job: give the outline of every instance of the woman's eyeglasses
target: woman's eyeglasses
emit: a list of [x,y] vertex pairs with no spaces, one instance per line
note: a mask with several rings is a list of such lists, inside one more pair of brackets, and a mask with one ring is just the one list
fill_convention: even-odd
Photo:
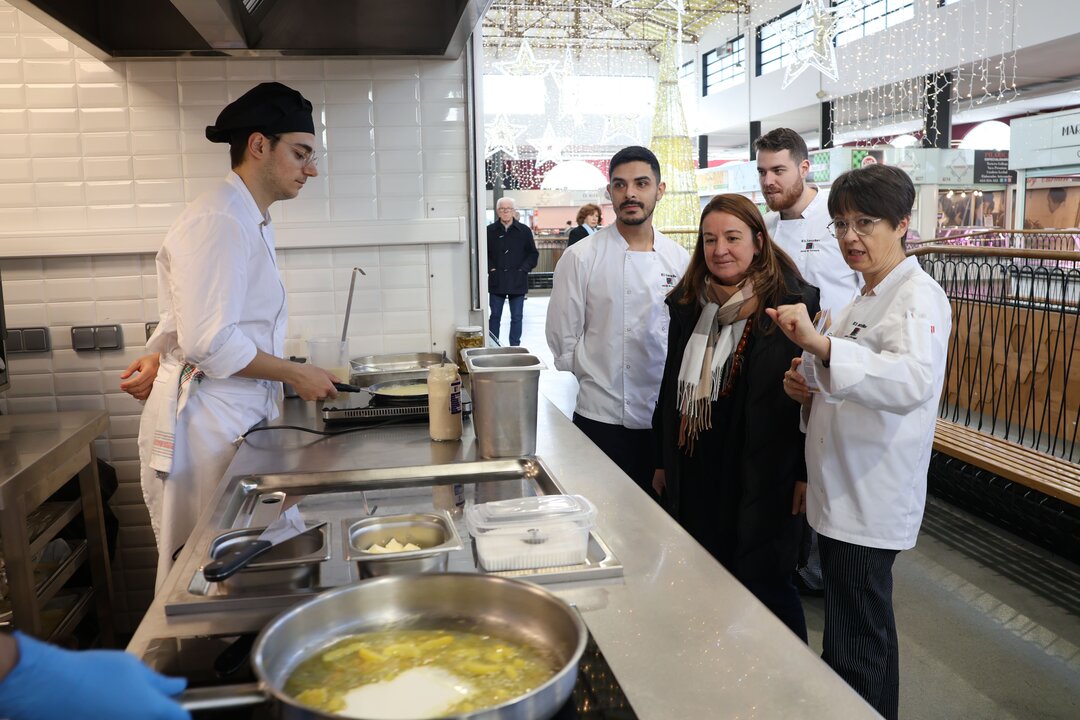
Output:
[[857,235],[862,237],[870,235],[873,232],[876,225],[882,218],[861,217],[851,222],[841,219],[832,220],[827,226],[837,239],[843,239],[847,234],[849,229],[853,229]]

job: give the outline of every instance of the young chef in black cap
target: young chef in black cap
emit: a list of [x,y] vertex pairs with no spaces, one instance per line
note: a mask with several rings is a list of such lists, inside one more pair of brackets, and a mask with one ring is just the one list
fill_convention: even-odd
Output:
[[318,175],[311,104],[298,92],[279,83],[262,83],[226,107],[205,133],[209,141],[229,144],[233,171],[189,205],[170,229],[156,258],[160,322],[146,346],[154,355],[137,360],[125,375],[138,369],[143,382],[153,377],[152,386],[133,391],[131,382],[121,386],[137,397],[150,395],[142,413],[139,437],[142,488],[157,540],[159,556],[157,583],[158,590],[235,452],[233,441],[256,423],[276,417],[281,382],[289,382],[306,401],[336,396],[331,373],[312,365],[289,362],[282,357],[287,315],[285,291],[276,261],[273,228],[268,210],[273,202],[296,197],[308,178]]

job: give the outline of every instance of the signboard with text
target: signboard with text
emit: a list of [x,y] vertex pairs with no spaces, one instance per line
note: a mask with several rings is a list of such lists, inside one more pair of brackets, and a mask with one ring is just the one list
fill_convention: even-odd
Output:
[[1016,182],[1016,172],[1009,170],[1009,151],[976,150],[974,158],[974,182],[981,184],[1008,184]]

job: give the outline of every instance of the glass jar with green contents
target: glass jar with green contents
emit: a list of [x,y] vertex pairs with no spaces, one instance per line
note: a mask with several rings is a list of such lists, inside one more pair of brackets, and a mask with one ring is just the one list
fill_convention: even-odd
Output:
[[456,328],[456,346],[455,359],[458,365],[460,372],[468,372],[462,353],[462,349],[484,347],[485,342],[483,330],[482,326],[464,326]]

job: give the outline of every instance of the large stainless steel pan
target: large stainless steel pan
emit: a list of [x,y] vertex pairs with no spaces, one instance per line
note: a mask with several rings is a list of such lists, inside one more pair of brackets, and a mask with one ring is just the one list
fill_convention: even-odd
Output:
[[180,700],[188,710],[217,709],[271,700],[284,720],[343,717],[335,713],[325,713],[300,705],[281,691],[287,679],[299,662],[346,635],[390,628],[449,628],[480,631],[537,647],[557,661],[560,668],[547,683],[507,703],[459,717],[471,720],[549,720],[569,698],[577,678],[578,664],[587,642],[587,631],[579,615],[563,601],[538,586],[512,579],[467,573],[381,577],[327,591],[281,614],[260,632],[252,653],[252,665],[259,685],[247,687],[248,693],[238,694],[235,688],[187,690]]

